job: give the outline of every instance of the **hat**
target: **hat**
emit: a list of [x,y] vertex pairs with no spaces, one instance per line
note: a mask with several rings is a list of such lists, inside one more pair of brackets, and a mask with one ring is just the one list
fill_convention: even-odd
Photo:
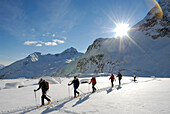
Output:
[[39,84],[44,80],[41,78],[38,83]]

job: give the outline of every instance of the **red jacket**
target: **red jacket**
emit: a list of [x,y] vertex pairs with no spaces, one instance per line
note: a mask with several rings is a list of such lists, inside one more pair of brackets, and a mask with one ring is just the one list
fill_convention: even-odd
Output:
[[93,77],[90,82],[91,83],[94,85],[95,83],[96,85],[96,81],[95,77]]
[[113,74],[112,74],[109,79],[109,80],[112,79],[110,80],[115,80],[115,78]]

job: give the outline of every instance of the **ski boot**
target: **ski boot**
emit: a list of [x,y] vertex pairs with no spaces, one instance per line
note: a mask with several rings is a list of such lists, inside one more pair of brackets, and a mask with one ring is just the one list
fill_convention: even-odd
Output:
[[52,100],[48,101],[47,105],[49,105],[51,101]]
[[46,106],[44,105],[40,105],[40,107]]

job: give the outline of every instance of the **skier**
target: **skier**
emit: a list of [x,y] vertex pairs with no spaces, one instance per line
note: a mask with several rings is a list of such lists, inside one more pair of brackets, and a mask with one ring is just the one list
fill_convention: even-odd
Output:
[[136,80],[136,73],[133,74],[134,79],[134,83]]
[[113,81],[117,81],[116,80],[113,74],[112,73],[109,79],[110,81],[111,79],[111,86],[114,87]]
[[51,101],[46,95],[47,91],[49,88],[49,83],[41,78],[38,84],[39,84],[39,88],[34,90],[34,92],[38,91],[41,87],[42,91],[42,94],[41,99],[42,105],[39,107],[46,106],[44,104],[44,100],[45,98],[48,102],[47,106],[48,105],[49,105]]
[[79,86],[79,80],[75,77],[77,76],[75,76],[73,81],[69,84],[67,85],[69,86],[73,84],[74,88],[74,98],[76,98],[76,92],[78,94],[77,98],[80,94],[77,90]]
[[92,78],[89,84],[93,83],[92,84],[92,89],[93,89],[92,93],[93,93],[97,90],[96,89],[94,86],[96,85],[96,80],[94,76],[92,76]]
[[119,81],[119,85],[120,87],[121,83],[122,76],[120,72],[119,71],[117,76]]

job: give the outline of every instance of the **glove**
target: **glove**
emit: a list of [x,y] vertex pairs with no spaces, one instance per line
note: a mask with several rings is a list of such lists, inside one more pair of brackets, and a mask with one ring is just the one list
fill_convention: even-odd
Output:
[[35,93],[37,90],[34,90]]

